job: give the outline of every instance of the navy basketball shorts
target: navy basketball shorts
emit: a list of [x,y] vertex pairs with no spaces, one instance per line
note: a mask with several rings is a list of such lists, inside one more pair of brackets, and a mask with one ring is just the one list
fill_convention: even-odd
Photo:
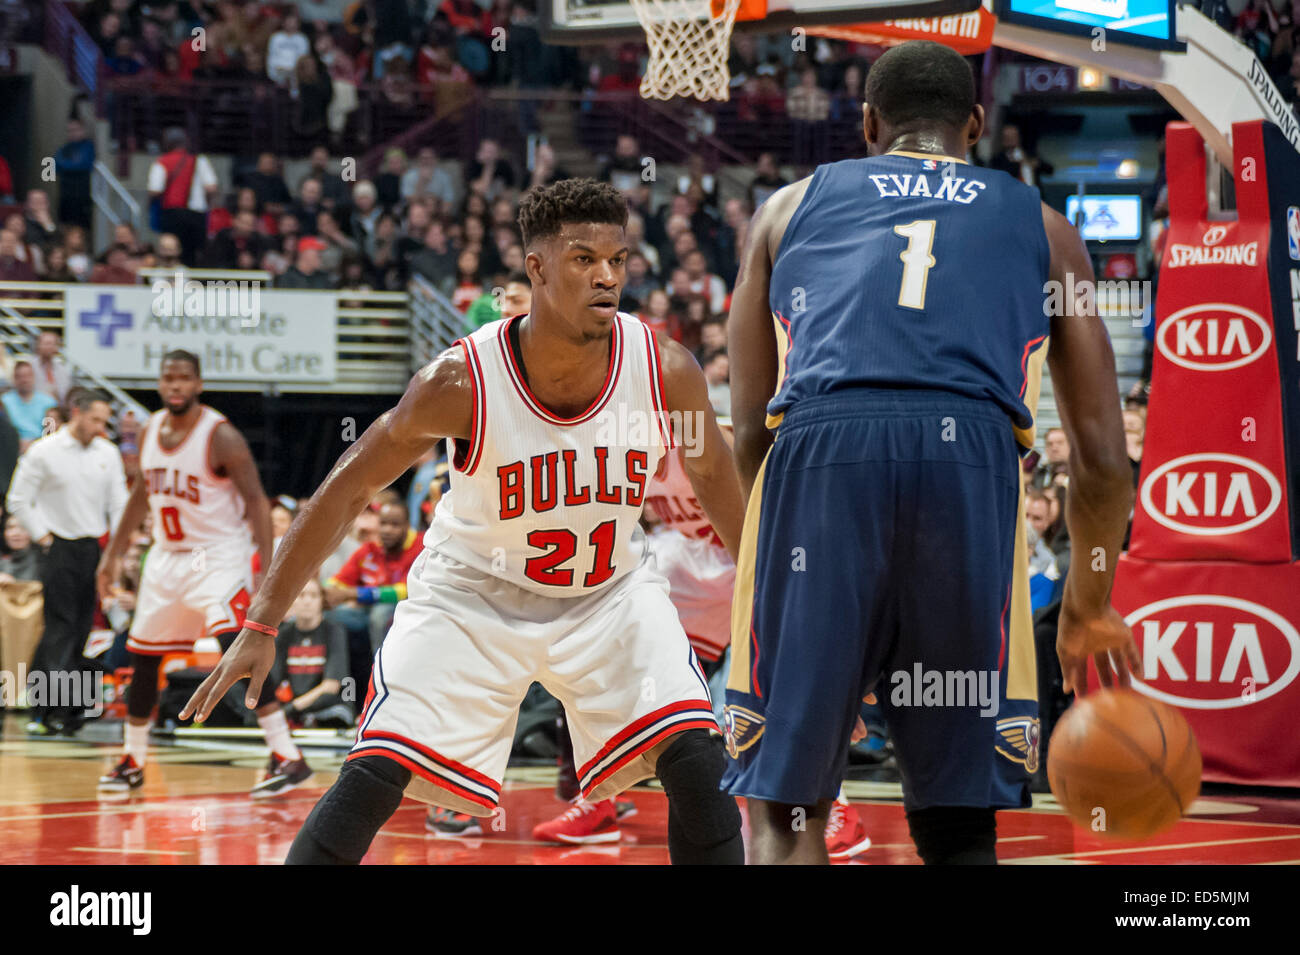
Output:
[[943,806],[1006,807],[1028,805],[1028,775],[1037,767],[1038,729],[1034,648],[1028,597],[1028,560],[1018,454],[1010,419],[995,404],[944,392],[858,389],[802,401],[785,414],[750,497],[737,570],[725,727],[730,761],[723,785],[733,794],[786,804],[806,805],[836,797],[845,769],[850,736],[864,696],[873,692],[883,709],[903,779],[904,805],[909,809]]

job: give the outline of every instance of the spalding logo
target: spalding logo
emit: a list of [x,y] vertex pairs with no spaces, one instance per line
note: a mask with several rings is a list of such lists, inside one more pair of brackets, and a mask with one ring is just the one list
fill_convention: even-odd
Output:
[[1202,452],[1171,459],[1150,472],[1142,483],[1140,494],[1142,508],[1156,522],[1174,531],[1199,536],[1224,536],[1248,530],[1264,522],[1278,510],[1282,499],[1281,484],[1270,471],[1257,462],[1241,456],[1211,452]]
[[1242,707],[1265,700],[1286,688],[1300,672],[1300,631],[1282,615],[1258,603],[1224,595],[1196,594],[1164,599],[1136,609],[1124,618],[1132,628],[1142,654],[1142,679],[1133,678],[1133,688],[1150,697],[1185,708],[1211,710]]
[[1226,236],[1228,230],[1226,226],[1222,225],[1213,225],[1204,234],[1202,240],[1202,244],[1208,246],[1216,245],[1219,242]]
[[1172,314],[1160,324],[1156,337],[1156,345],[1167,359],[1182,367],[1199,371],[1223,371],[1241,367],[1254,361],[1266,352],[1273,340],[1270,324],[1252,310],[1228,303],[1206,303],[1187,307]]

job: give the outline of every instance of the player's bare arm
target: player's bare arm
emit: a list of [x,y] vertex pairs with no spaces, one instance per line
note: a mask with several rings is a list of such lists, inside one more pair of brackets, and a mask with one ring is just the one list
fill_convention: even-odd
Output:
[[[698,448],[683,455],[683,464],[696,496],[734,561],[737,557],[744,517],[744,504],[731,450],[720,428],[708,399],[707,380],[692,355],[681,344],[657,335],[661,355],[665,403],[673,420],[702,422],[701,442]],[[677,435],[677,444],[682,445],[682,435]]]
[[272,561],[273,535],[270,519],[270,507],[250,450],[241,433],[228,422],[221,422],[214,431],[210,451],[209,464],[216,475],[230,478],[245,503],[245,513],[256,545],[263,574]]
[[140,476],[130,493],[123,512],[97,567],[96,578],[98,596],[102,600],[110,597],[119,562],[129,546],[131,535],[140,528],[148,512],[148,493],[146,481]]
[[[248,619],[270,626],[278,625],[299,593],[326,557],[338,546],[348,527],[378,491],[392,483],[438,440],[444,437],[468,439],[471,431],[473,391],[462,350],[450,348],[414,377],[398,405],[378,418],[336,464],[293,524],[273,557],[265,581],[249,609]],[[205,719],[227,690],[241,678],[250,677],[247,704],[254,707],[262,685],[274,661],[274,639],[246,628],[180,713],[181,718]]]
[[[1065,584],[1057,642],[1066,692],[1086,692],[1087,660],[1093,656],[1103,685],[1128,684],[1128,672],[1137,668],[1141,660],[1132,633],[1108,601],[1132,503],[1132,473],[1127,457],[1113,353],[1105,327],[1095,310],[1095,298],[1066,301],[1063,315],[1053,317],[1048,362],[1061,421],[1071,444],[1066,519],[1074,553]],[[1043,205],[1044,224],[1051,248],[1051,279],[1074,288],[1095,281],[1091,261],[1080,235],[1065,217]]]
[[766,426],[766,407],[778,388],[778,363],[777,342],[769,300],[771,269],[786,227],[812,181],[808,178],[778,190],[753,215],[741,260],[728,320],[728,355],[731,365],[731,405],[734,434],[735,459],[744,498],[748,499],[759,468],[774,438]]
[[292,707],[302,713],[322,696],[337,694],[341,692],[341,681],[330,678],[325,680],[292,701]]

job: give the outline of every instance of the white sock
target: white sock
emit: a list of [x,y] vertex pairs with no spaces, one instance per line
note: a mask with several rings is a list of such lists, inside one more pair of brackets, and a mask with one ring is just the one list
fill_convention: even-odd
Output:
[[301,758],[301,753],[292,741],[291,732],[282,709],[277,709],[266,716],[258,715],[258,722],[265,734],[268,747],[283,759],[295,761]]
[[124,737],[125,745],[125,753],[133,758],[138,767],[143,767],[146,762],[151,724],[147,722],[143,724],[137,724],[128,720],[125,725]]

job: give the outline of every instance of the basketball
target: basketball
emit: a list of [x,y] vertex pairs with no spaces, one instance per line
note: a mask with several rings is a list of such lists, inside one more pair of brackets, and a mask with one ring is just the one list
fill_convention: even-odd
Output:
[[1170,828],[1181,818],[1199,792],[1202,762],[1197,741],[1183,716],[1176,709],[1128,689],[1098,691],[1076,700],[1059,722],[1050,739],[1047,771],[1051,790],[1066,814],[1078,825],[1107,836],[1125,839],[1146,839]]

